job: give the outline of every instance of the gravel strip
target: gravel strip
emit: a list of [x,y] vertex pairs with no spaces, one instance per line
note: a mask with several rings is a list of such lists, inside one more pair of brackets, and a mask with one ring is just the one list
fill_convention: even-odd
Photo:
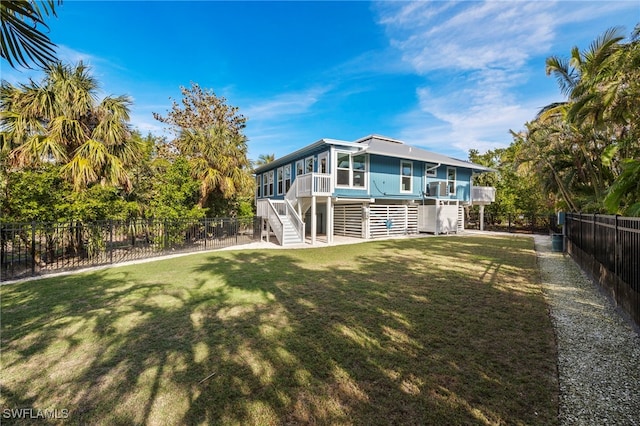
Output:
[[615,307],[613,302],[579,268],[568,255],[551,252],[551,239],[547,236],[535,236],[535,245],[544,289],[556,333],[558,350],[559,398],[559,420],[561,425],[640,425],[640,336],[633,325]]

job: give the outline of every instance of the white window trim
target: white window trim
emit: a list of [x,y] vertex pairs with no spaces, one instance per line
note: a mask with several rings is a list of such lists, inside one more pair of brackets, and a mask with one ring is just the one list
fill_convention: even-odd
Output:
[[[456,195],[456,191],[457,191],[456,187],[457,177],[457,169],[454,167],[447,167],[447,173],[446,177],[447,181],[447,185],[448,191],[447,190],[448,195]],[[452,170],[454,174],[454,178],[453,180],[449,179],[449,174],[450,170]],[[453,183],[452,187],[453,191],[449,191],[449,184],[450,182],[454,182]]]
[[256,181],[257,187],[256,194],[256,198],[263,198],[262,195],[262,189],[263,191],[262,184],[262,175],[260,174],[258,175],[256,175]]
[[261,182],[262,180],[263,189],[262,194],[262,198],[267,198],[269,197],[268,192],[268,182],[267,173],[265,173],[261,175],[262,177]]
[[[292,172],[291,170],[292,168],[291,164],[287,164],[283,166],[283,189],[285,193],[288,191],[287,184],[287,180],[288,182],[289,188],[291,187],[292,177]],[[288,179],[287,176],[287,170],[288,172]]]
[[319,154],[318,155],[318,161],[317,165],[318,173],[323,173],[321,170],[322,165],[322,161],[324,158],[325,162],[325,169],[326,169],[324,173],[329,173],[329,152],[327,151]]
[[437,177],[437,167],[434,166],[436,165],[432,165],[426,164],[425,167],[425,177],[433,178]]
[[284,172],[283,167],[279,167],[276,171],[276,187],[277,195],[281,195],[283,194],[284,186]]
[[[334,171],[335,179],[335,184],[336,188],[359,190],[363,190],[364,191],[368,190],[368,177],[370,172],[369,169],[369,157],[367,154],[360,152],[343,151],[335,150],[332,163],[335,165],[332,170]],[[353,181],[353,175],[354,171],[353,164],[353,155],[364,155],[364,159],[365,169],[361,172],[364,173],[364,186],[354,186]],[[338,169],[346,171],[347,169],[349,173],[349,185],[338,184],[337,173]],[[338,154],[345,154],[349,155],[349,168],[338,168]]]
[[[411,161],[405,160],[401,160],[400,165],[400,192],[403,193],[413,193],[413,162]],[[410,166],[409,183],[409,190],[403,190],[403,181],[406,176],[403,173],[404,165],[406,165],[407,164],[411,165]]]
[[268,184],[268,191],[269,195],[268,196],[270,197],[274,195],[274,170],[272,170],[267,173],[268,180],[267,178]]
[[[311,157],[307,157],[304,159],[303,168],[303,174],[306,174],[313,173],[314,169],[315,161],[313,156],[309,156]],[[307,171],[307,166],[310,159],[311,163],[311,170],[309,171]]]

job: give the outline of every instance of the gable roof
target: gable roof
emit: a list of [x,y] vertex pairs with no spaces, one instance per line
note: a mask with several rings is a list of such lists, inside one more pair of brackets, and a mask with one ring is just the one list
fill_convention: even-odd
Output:
[[406,144],[402,141],[379,135],[370,135],[352,142],[333,139],[322,139],[284,156],[277,159],[270,163],[256,168],[254,173],[260,173],[299,158],[305,153],[316,149],[323,145],[332,146],[345,146],[359,149],[366,153],[411,160],[423,161],[434,164],[468,168],[480,172],[493,172],[496,170],[467,161],[457,159]]

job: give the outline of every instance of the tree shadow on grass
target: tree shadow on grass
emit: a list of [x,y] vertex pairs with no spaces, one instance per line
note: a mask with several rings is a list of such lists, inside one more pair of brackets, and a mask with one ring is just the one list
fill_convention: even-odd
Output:
[[[378,242],[368,246],[346,246],[300,251],[243,251],[211,254],[175,261],[185,279],[173,280],[154,275],[152,283],[131,272],[131,268],[18,286],[3,294],[3,348],[8,355],[8,380],[2,384],[14,397],[3,396],[5,404],[62,404],[69,409],[71,423],[110,424],[352,424],[413,424],[554,423],[553,360],[546,322],[546,309],[535,293],[508,291],[501,285],[535,273],[524,258],[529,254],[526,245],[512,247],[506,262],[500,255],[504,241],[483,241],[483,259],[478,259],[476,247],[460,245],[458,259],[442,265],[437,256],[456,249],[454,240],[423,239]],[[524,270],[517,277],[502,272],[511,268]],[[68,297],[51,301],[54,289]]]

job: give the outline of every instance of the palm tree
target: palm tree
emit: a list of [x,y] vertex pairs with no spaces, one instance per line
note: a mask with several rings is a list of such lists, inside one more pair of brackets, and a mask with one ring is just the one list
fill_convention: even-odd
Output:
[[140,156],[140,148],[136,138],[132,140],[128,123],[130,99],[125,96],[107,97],[98,103],[96,99],[97,82],[89,73],[89,69],[80,62],[76,67],[57,63],[45,67],[45,77],[41,83],[22,84],[17,87],[3,81],[0,90],[0,133],[3,144],[2,149],[9,152],[9,162],[14,167],[22,168],[47,163],[59,164],[63,173],[73,184],[75,189],[79,190],[97,182],[122,186],[127,189],[131,186],[126,169]]
[[255,162],[255,166],[260,166],[268,164],[274,161],[275,159],[275,154],[271,153],[273,154],[260,154],[258,158]]
[[[18,65],[29,68],[29,62],[33,62],[42,67],[56,60],[55,53],[55,46],[44,32],[36,27],[41,25],[48,29],[47,25],[44,20],[45,16],[56,16],[55,5],[56,1],[52,0],[41,1],[27,0],[10,0],[0,2],[0,17],[2,24],[0,31],[0,54],[14,68]],[[58,0],[56,4],[61,5],[63,0]]]
[[[548,142],[568,154],[574,164],[566,170],[567,184],[562,192],[562,198],[574,198],[574,208],[583,209],[602,210],[606,191],[620,172],[621,159],[629,153],[629,146],[637,145],[636,128],[638,101],[639,60],[637,43],[622,44],[623,38],[620,28],[611,28],[601,35],[583,52],[574,46],[568,59],[552,56],[546,60],[546,74],[556,76],[561,91],[568,97],[567,101],[552,104],[542,109],[536,118],[539,139],[542,128]],[[550,158],[538,158],[542,162],[548,162]]]
[[200,198],[198,203],[199,207],[205,207],[211,195],[218,195],[225,199],[230,199],[253,192],[254,181],[250,174],[250,162],[247,157],[247,149],[246,138],[240,134],[232,131],[223,124],[205,129],[195,129],[185,130],[176,142],[176,146],[183,155],[188,158],[192,169],[192,175],[201,182]]
[[200,207],[212,207],[211,214],[229,214],[235,200],[248,197],[253,194],[255,182],[251,175],[251,163],[247,157],[247,139],[243,132],[246,120],[237,107],[229,105],[224,97],[219,97],[211,90],[202,88],[193,82],[191,88],[181,87],[183,98],[180,104],[174,100],[172,107],[166,117],[154,112],[156,119],[171,126],[177,137],[172,141],[178,152],[189,160],[193,176],[201,181],[201,193],[199,203]]

